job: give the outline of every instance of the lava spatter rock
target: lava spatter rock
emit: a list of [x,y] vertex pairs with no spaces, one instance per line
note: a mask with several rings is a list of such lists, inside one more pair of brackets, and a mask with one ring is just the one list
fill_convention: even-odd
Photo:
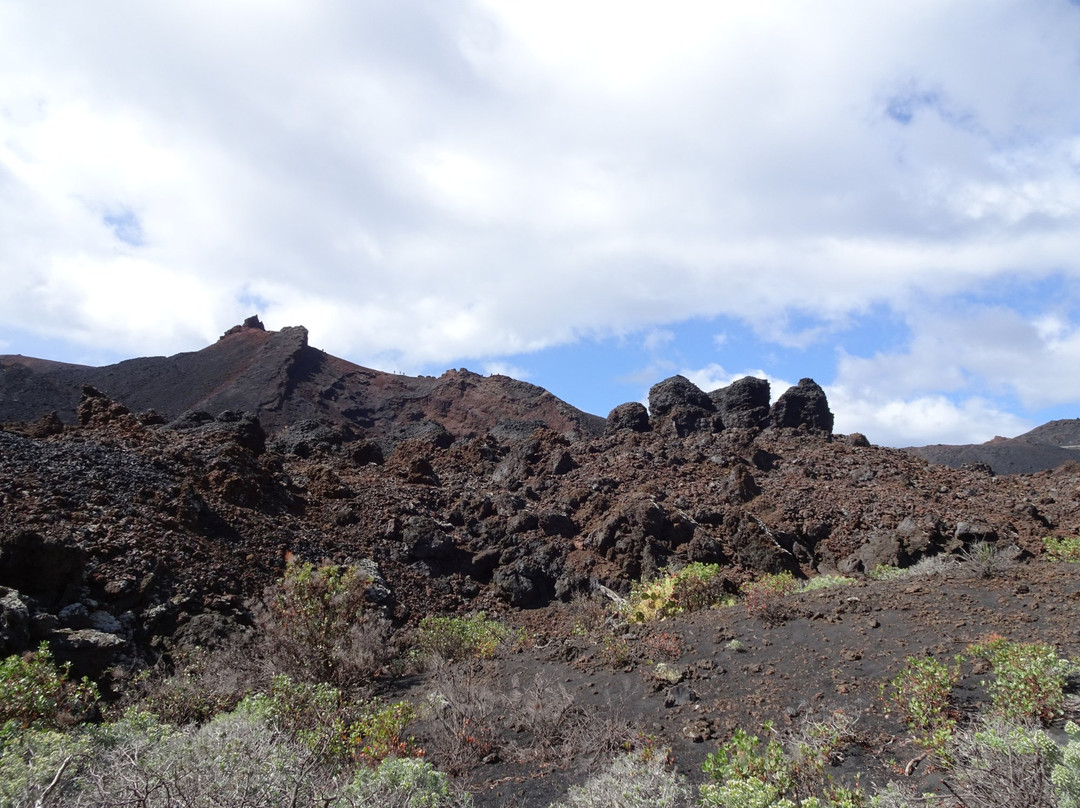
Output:
[[678,437],[684,437],[692,433],[718,431],[723,425],[711,397],[683,376],[675,375],[653,386],[649,393],[649,412],[653,430]]
[[725,429],[740,428],[760,429],[768,425],[770,409],[770,385],[767,380],[754,377],[745,377],[723,388],[711,392],[709,396],[721,418]]
[[619,405],[610,411],[606,419],[605,434],[610,435],[625,430],[636,432],[646,432],[650,430],[648,409],[640,402],[628,402]]
[[803,428],[807,431],[825,435],[832,435],[834,418],[823,390],[812,378],[802,378],[797,385],[788,389],[773,406],[770,412],[770,422],[776,428],[796,429]]

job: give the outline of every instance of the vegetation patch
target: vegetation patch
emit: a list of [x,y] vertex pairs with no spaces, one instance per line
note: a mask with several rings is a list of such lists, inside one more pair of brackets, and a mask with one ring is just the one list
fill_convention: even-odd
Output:
[[950,665],[929,656],[922,657],[912,656],[907,658],[905,666],[899,674],[881,688],[882,695],[892,708],[896,709],[907,726],[915,735],[916,742],[927,750],[943,756],[956,727],[955,711],[951,707],[951,694],[960,677],[960,661],[955,659]]
[[782,622],[788,616],[787,596],[797,591],[800,585],[791,572],[785,571],[777,574],[766,574],[754,581],[743,584],[741,588],[748,613],[770,624]]

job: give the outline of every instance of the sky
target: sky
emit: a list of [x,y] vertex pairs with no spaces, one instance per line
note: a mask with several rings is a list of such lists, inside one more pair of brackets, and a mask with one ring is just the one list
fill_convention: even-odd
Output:
[[774,397],[805,376],[825,387],[839,432],[861,432],[881,446],[979,442],[1080,413],[1080,0],[707,0],[355,0],[188,0],[183,3],[0,0],[0,351],[93,365],[200,349],[253,313],[271,329],[304,324],[312,345],[365,366],[432,376],[455,367],[525,379],[599,416],[625,401],[645,401],[650,385],[680,372],[708,391],[748,374],[770,379]]

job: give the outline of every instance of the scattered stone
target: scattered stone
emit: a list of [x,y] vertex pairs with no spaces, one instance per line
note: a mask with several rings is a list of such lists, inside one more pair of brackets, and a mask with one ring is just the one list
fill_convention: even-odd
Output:
[[661,662],[656,665],[654,669],[654,676],[659,680],[675,684],[681,683],[686,673],[681,669],[667,663]]

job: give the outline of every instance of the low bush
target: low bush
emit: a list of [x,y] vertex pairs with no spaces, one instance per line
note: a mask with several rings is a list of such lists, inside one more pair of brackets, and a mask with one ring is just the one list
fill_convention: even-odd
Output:
[[12,721],[0,728],[0,806],[72,805],[76,783],[92,745],[81,733],[60,731],[44,726],[25,728]]
[[1036,727],[992,719],[982,721],[957,735],[951,747],[952,769],[944,781],[947,788],[967,808],[1058,808],[1050,771],[1061,761],[1062,755],[1056,744],[1043,732]]
[[495,722],[504,703],[494,687],[493,676],[480,662],[473,661],[462,665],[438,667],[433,679],[433,688],[422,711],[420,724],[431,744],[431,753],[438,765],[453,775],[459,775],[469,771],[495,751],[496,730]]
[[790,610],[787,601],[787,596],[797,591],[799,584],[792,573],[785,571],[777,574],[765,574],[756,580],[742,584],[741,588],[748,613],[768,624],[780,623],[787,618]]
[[56,665],[46,643],[42,642],[37,651],[10,656],[0,661],[0,725],[12,722],[24,727],[35,725],[54,727],[70,726],[86,719],[95,708],[100,696],[97,686],[86,677],[76,682],[70,678],[70,664]]
[[[727,743],[706,758],[702,769],[713,781],[700,786],[700,804],[705,808],[860,808],[869,804],[862,790],[829,785],[819,777],[812,777],[813,771],[819,771],[817,761],[820,757],[813,755],[815,761],[807,771],[800,771],[800,763],[787,756],[780,742],[771,738],[765,741],[738,728]],[[768,721],[763,728],[768,735],[774,730]],[[810,790],[819,790],[820,794],[812,794]]]
[[848,585],[854,583],[854,579],[843,575],[819,575],[802,583],[797,590],[799,592],[808,592]]
[[511,636],[512,630],[502,623],[488,618],[483,612],[468,617],[440,616],[424,617],[419,624],[414,642],[416,655],[422,658],[435,658],[450,662],[472,658],[485,659],[493,656],[499,644]]
[[416,709],[407,701],[384,704],[376,700],[350,700],[337,689],[326,683],[316,684],[297,682],[282,674],[274,678],[270,694],[258,694],[245,699],[238,708],[237,713],[252,715],[268,722],[275,728],[313,752],[323,761],[378,763],[390,756],[407,756],[417,751],[413,739],[405,734],[408,726],[416,717]]
[[610,710],[589,710],[579,705],[564,687],[538,674],[522,687],[515,679],[513,690],[505,697],[505,704],[513,718],[513,727],[524,741],[515,743],[518,758],[524,759],[533,758],[545,763],[595,763],[631,743],[634,737],[628,725],[620,720],[617,712]]
[[437,770],[428,762],[414,758],[388,758],[376,768],[360,771],[352,782],[342,789],[339,799],[340,808],[468,808],[473,804],[470,796],[455,789],[447,775]]
[[563,802],[553,804],[550,808],[680,808],[691,805],[691,789],[686,779],[666,766],[666,755],[632,753],[616,757],[605,771],[590,778],[582,785],[572,787]]
[[840,709],[825,713],[821,718],[811,715],[805,716],[793,734],[788,744],[793,776],[797,782],[799,793],[812,793],[825,775],[826,768],[838,762],[838,757],[844,748],[855,740],[855,727],[858,719]]
[[119,702],[110,706],[107,712],[118,716],[128,707],[135,705],[154,714],[165,723],[180,726],[205,723],[218,714],[234,710],[241,700],[255,691],[269,687],[271,677],[270,666],[250,645],[238,643],[215,649],[198,647],[182,653],[174,652],[168,664],[161,660],[154,668],[145,669],[132,679]]
[[994,713],[1007,720],[1035,719],[1046,723],[1062,713],[1066,680],[1076,666],[1068,660],[1061,659],[1052,646],[1036,643],[1014,642],[999,636],[993,636],[986,641],[969,647],[968,653],[986,659],[992,667],[993,676],[987,683]]
[[924,557],[909,567],[899,567],[883,564],[875,566],[868,574],[871,579],[884,581],[945,575],[956,567],[958,563],[957,558],[944,554]]
[[1062,750],[1061,758],[1052,766],[1051,776],[1059,801],[1059,808],[1080,808],[1080,727],[1071,721],[1066,724],[1065,729],[1069,740]]
[[977,577],[984,579],[990,579],[1015,565],[1015,560],[1008,552],[1000,549],[994,542],[976,542],[963,550],[960,557],[962,566],[968,570]]
[[1076,562],[1080,561],[1080,536],[1064,537],[1046,536],[1043,540],[1044,547],[1047,555],[1053,560],[1057,561]]

